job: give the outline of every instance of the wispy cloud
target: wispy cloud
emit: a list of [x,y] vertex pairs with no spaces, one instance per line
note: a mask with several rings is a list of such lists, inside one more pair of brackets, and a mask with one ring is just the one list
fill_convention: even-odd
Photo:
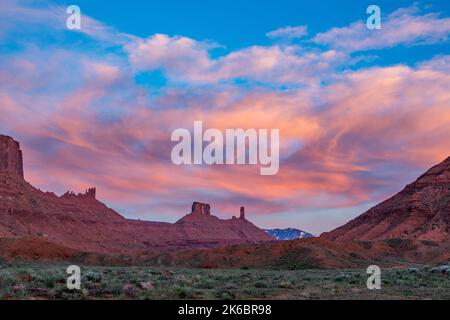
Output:
[[431,13],[420,15],[420,9],[416,6],[404,9],[400,9],[388,15],[382,22],[382,30],[369,30],[366,26],[364,21],[358,21],[353,23],[346,27],[338,28],[334,28],[326,32],[317,34],[312,40],[313,42],[344,51],[351,52],[378,49],[388,48],[400,45],[411,45],[430,44],[448,41],[450,33],[450,18],[444,18],[435,13]]
[[293,26],[288,26],[286,27],[280,28],[273,31],[266,33],[267,37],[272,38],[289,38],[287,39],[301,38],[308,35],[308,31],[307,26],[299,26],[291,27]]
[[[66,21],[68,16],[66,12],[67,6],[57,5],[47,1],[36,3],[24,0],[3,0],[0,4],[0,25],[1,27],[0,36],[4,35],[11,31],[30,32],[37,26],[42,30],[45,27],[47,32],[62,31],[66,30]],[[132,35],[120,32],[114,28],[97,20],[82,12],[82,26],[80,30],[74,31],[88,36],[96,40],[115,45],[123,45],[137,38]]]

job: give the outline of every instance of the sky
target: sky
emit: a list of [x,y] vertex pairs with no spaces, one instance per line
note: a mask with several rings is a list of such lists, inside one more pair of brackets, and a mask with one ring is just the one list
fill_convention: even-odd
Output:
[[[240,206],[245,206],[248,218],[261,228],[295,227],[317,234],[338,227],[400,190],[431,166],[450,156],[450,3],[446,1],[225,1],[36,1],[2,0],[0,4],[0,133],[9,135],[20,141],[24,154],[26,179],[36,187],[61,194],[68,190],[79,192],[96,185],[99,199],[128,218],[174,222],[189,212],[192,201],[210,202],[213,214],[223,218],[238,215]],[[230,129],[268,128],[280,130],[280,170],[276,176],[260,176],[258,166],[175,166],[171,160],[171,132],[178,128],[192,129],[194,120],[202,120],[205,128]],[[367,7],[372,4],[381,7],[381,30],[371,30],[366,27]],[[81,8],[81,30],[68,30],[66,7],[75,4]]]

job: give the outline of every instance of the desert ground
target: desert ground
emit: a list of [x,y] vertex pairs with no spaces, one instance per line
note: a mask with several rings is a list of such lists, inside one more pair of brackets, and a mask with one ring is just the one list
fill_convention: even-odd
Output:
[[368,276],[365,269],[317,270],[306,270],[226,269],[203,269],[139,267],[93,266],[81,266],[82,278],[81,290],[68,290],[66,283],[68,274],[66,274],[67,264],[25,263],[2,264],[0,268],[0,299],[42,299],[57,300],[84,299],[88,300],[107,299],[165,300],[170,299],[219,299],[224,300],[257,299],[371,299],[450,299],[450,265],[405,267],[382,269],[381,290],[368,290],[366,284]]

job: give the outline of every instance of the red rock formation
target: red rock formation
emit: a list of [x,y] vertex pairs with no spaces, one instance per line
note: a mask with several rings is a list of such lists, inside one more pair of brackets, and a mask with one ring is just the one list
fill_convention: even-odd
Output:
[[19,143],[12,138],[8,136],[0,135],[0,174],[4,173],[22,178],[24,178],[22,152]]
[[209,216],[211,215],[210,210],[210,206],[211,205],[202,203],[196,202],[194,202],[192,206],[192,214],[203,216]]
[[240,219],[244,219],[245,221],[245,207],[241,207],[240,212]]
[[96,188],[94,187],[95,188],[90,188],[86,190],[85,195],[87,196],[95,199],[96,197]]
[[321,236],[323,238],[333,240],[372,240],[394,238],[402,238],[441,241],[450,241],[450,157],[438,165],[432,168],[398,194],[376,206],[347,224]]
[[76,193],[72,191],[68,191],[61,197],[64,198],[68,198],[66,199],[75,198],[94,199],[96,199],[96,189],[95,187],[93,188],[86,189],[85,193],[80,193],[76,194]]
[[59,197],[52,193],[39,191],[24,180],[19,146],[17,142],[8,137],[0,137],[1,144],[0,157],[2,161],[2,170],[0,174],[0,238],[39,238],[69,248],[85,252],[118,253],[128,254],[150,250],[188,249],[193,248],[207,248],[246,243],[256,243],[273,240],[266,233],[246,220],[223,220],[211,215],[211,208],[209,204],[193,203],[192,212],[175,224],[130,220],[126,219],[96,199],[96,188],[89,188],[84,194],[69,192]]
[[216,241],[223,244],[239,244],[235,239],[248,243],[257,243],[267,241],[272,241],[274,240],[262,230],[257,227],[250,222],[244,219],[236,219],[222,220],[211,214],[209,204],[194,202],[191,213],[185,216],[174,224],[180,227],[185,231],[185,239],[199,243],[203,243],[205,247],[214,247],[213,242]]

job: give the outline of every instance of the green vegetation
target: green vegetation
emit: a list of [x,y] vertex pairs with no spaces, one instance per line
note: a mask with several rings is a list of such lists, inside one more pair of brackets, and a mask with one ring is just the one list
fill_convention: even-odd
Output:
[[172,299],[354,299],[450,299],[450,266],[409,268],[410,269],[382,269],[382,289],[373,291],[367,290],[366,281],[368,276],[364,270],[271,270],[237,269],[165,269],[150,267],[104,267],[82,266],[82,290],[68,290],[66,286],[66,269],[68,265],[56,264],[31,264],[7,265],[3,264],[0,268],[0,299]]

